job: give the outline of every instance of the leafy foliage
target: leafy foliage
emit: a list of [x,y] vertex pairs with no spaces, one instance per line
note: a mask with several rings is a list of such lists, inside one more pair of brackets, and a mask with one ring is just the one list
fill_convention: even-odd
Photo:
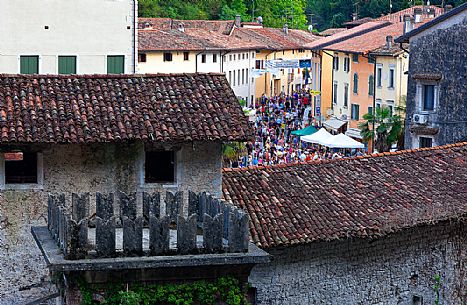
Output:
[[359,124],[358,126],[364,141],[371,141],[375,136],[375,147],[378,152],[386,152],[390,151],[392,144],[398,142],[403,132],[403,121],[399,114],[392,115],[390,109],[386,107],[376,108],[375,114],[369,113],[365,114],[363,117],[366,121]]
[[[79,286],[83,298],[82,305],[102,304],[111,305],[154,305],[158,304],[175,305],[208,304],[212,305],[220,303],[230,305],[248,305],[245,288],[240,287],[239,281],[232,277],[221,277],[216,282],[198,281],[192,283],[172,284],[158,284],[142,286],[140,285],[129,288],[128,286],[116,285],[92,289],[82,282]],[[93,300],[93,294],[99,294],[104,297],[104,302],[99,303]]]
[[231,142],[223,144],[222,149],[223,161],[225,166],[227,166],[232,162],[238,160],[239,157],[246,154],[246,147],[244,143],[240,142]]
[[[139,0],[139,13],[141,17],[167,17],[179,19],[216,19],[233,20],[237,14],[242,16],[242,21],[250,21],[261,15],[265,26],[272,27],[282,27],[286,22],[290,28],[298,28],[305,29],[311,20],[317,29],[322,30],[331,27],[340,27],[344,23],[352,19],[352,13],[357,12],[359,17],[378,17],[384,14],[401,10],[415,4],[423,4],[421,0],[391,0],[392,9],[389,0],[192,0],[188,1],[182,0]],[[429,2],[434,5],[460,5],[467,0],[433,0]]]

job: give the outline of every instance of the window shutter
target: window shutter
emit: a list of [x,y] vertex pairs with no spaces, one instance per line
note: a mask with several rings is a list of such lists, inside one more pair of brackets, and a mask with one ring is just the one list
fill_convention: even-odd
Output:
[[74,56],[59,56],[58,59],[58,73],[61,74],[76,74],[76,57]]
[[119,55],[117,56],[108,56],[107,59],[107,73],[110,74],[124,74],[124,56]]
[[20,59],[20,73],[23,74],[38,74],[39,72],[39,56],[21,56]]

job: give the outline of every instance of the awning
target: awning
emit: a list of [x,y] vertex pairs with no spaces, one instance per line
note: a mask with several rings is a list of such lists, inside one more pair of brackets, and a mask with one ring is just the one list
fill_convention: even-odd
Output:
[[331,129],[335,131],[338,131],[343,125],[347,123],[346,121],[343,121],[336,118],[332,118],[328,120],[327,120],[324,122],[323,123],[324,127]]
[[353,138],[359,139],[363,139],[362,135],[361,134],[359,129],[353,128],[348,129],[345,133],[345,135],[346,135]]
[[308,143],[321,144],[328,139],[333,137],[326,129],[322,128],[315,133],[314,134],[301,137],[301,141],[307,142]]
[[330,148],[365,148],[364,144],[357,141],[344,134],[338,134],[327,140],[321,144]]
[[292,131],[291,134],[297,136],[304,136],[311,135],[317,132],[318,130],[314,127],[310,125],[303,129],[299,130]]

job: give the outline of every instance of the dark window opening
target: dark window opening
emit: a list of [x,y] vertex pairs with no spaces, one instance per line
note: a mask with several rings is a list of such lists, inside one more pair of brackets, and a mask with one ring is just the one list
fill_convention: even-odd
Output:
[[188,61],[189,59],[189,52],[185,52],[183,53],[184,55],[184,61]]
[[434,85],[423,85],[423,110],[428,111],[434,110]]
[[144,53],[139,53],[138,56],[138,62],[146,62],[147,60],[147,55]]
[[[13,159],[5,159],[5,184],[23,184],[38,183],[37,170],[37,153],[22,153],[22,158]],[[20,156],[21,152],[16,154]]]
[[168,52],[164,53],[163,56],[164,62],[169,62],[173,60],[173,56],[172,53]]
[[359,57],[358,59],[359,55],[357,54],[352,54],[352,58],[353,62],[358,62],[358,61]]
[[145,183],[151,183],[175,182],[175,153],[172,151],[148,151],[145,155]]
[[421,148],[423,148],[432,147],[432,143],[433,139],[432,138],[424,137],[420,137],[419,146]]
[[213,54],[213,63],[216,63],[217,61],[217,54]]
[[202,54],[201,62],[204,63],[206,63],[206,55],[204,54]]

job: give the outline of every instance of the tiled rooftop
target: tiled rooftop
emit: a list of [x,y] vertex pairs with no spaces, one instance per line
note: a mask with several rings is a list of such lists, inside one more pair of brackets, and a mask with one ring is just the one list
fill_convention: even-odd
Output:
[[148,141],[166,142],[171,141],[230,141],[251,139],[252,132],[235,95],[223,74],[182,74],[160,75],[90,75],[68,76],[44,75],[0,75],[0,126],[1,134],[0,143],[80,143],[121,141],[137,139]]
[[250,237],[258,246],[266,248],[321,241],[351,238],[377,238],[410,227],[451,219],[465,218],[467,214],[467,142],[439,147],[377,154],[369,156],[295,164],[245,168],[241,169],[225,169],[223,173],[223,196],[248,212],[250,217]]

